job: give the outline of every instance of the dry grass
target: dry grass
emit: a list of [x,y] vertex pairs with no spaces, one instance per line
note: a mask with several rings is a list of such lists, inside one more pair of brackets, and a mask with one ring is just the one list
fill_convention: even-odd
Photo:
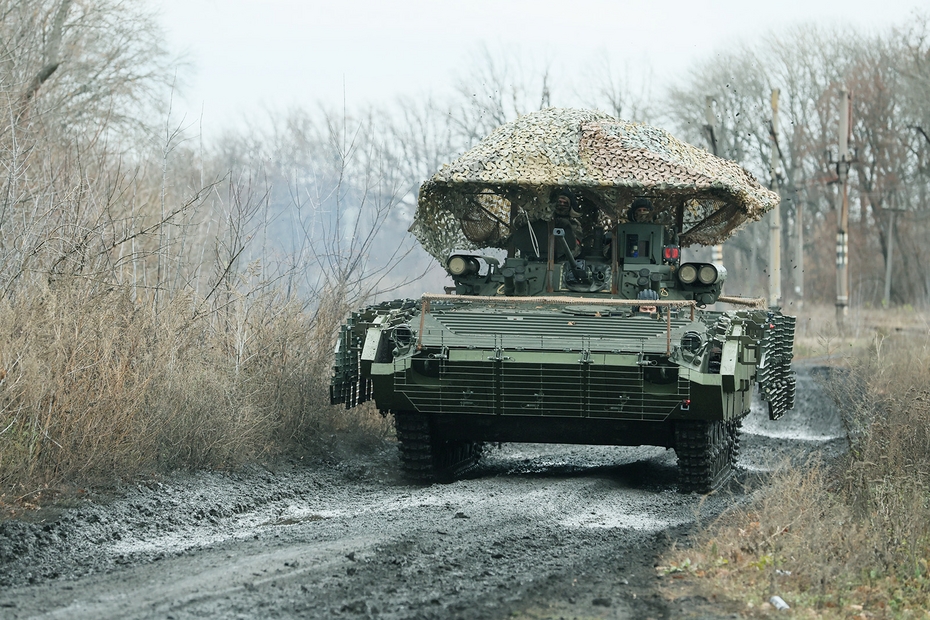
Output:
[[100,291],[73,283],[33,290],[18,301],[0,301],[0,508],[28,507],[67,483],[82,484],[177,468],[232,467],[250,460],[273,458],[283,454],[319,454],[329,449],[331,433],[356,434],[360,440],[381,436],[385,430],[379,416],[370,409],[349,412],[327,405],[332,337],[342,312],[324,303],[315,313],[271,295],[238,298],[216,311],[193,319],[197,300],[191,295],[178,295],[156,313],[148,301],[132,301],[131,290],[111,287]]
[[[845,337],[828,333],[820,339],[837,350],[820,352],[842,368],[830,386],[844,413],[850,447],[848,455],[834,463],[813,462],[803,469],[784,466],[747,506],[737,506],[699,534],[692,549],[671,551],[662,571],[679,576],[692,588],[738,604],[743,613],[765,616],[776,611],[766,602],[773,594],[783,597],[798,616],[827,618],[926,617],[930,604],[930,361],[930,339],[926,319],[914,312],[854,316],[858,331],[849,329]],[[841,358],[837,351],[852,351]]]
[[[371,295],[367,262],[375,237],[395,203],[388,200],[353,201],[347,188],[332,190],[346,201],[336,206],[336,224],[288,231],[289,238],[300,244],[288,255],[275,245],[275,221],[282,205],[271,206],[272,185],[258,165],[229,164],[222,154],[195,153],[183,144],[190,139],[166,120],[165,129],[120,141],[93,117],[65,118],[53,113],[16,114],[9,110],[0,119],[0,161],[6,162],[0,182],[0,448],[0,515],[45,502],[62,488],[91,485],[180,468],[229,468],[250,461],[332,452],[334,432],[355,441],[370,441],[384,434],[383,422],[370,407],[348,412],[328,405],[328,385],[335,333],[347,311]],[[8,81],[0,80],[0,102],[16,99]],[[341,157],[334,178],[345,178],[351,160]],[[378,183],[377,169],[369,169],[368,182]],[[151,137],[160,134],[157,150]]]
[[795,343],[795,359],[806,359],[814,357],[842,358],[872,345],[876,337],[880,339],[898,333],[906,333],[919,332],[928,327],[930,316],[911,307],[902,307],[890,309],[872,308],[849,309],[849,313],[845,321],[843,333],[837,328],[834,306],[810,305],[798,310],[789,305],[783,310],[789,314],[796,314],[798,318]]

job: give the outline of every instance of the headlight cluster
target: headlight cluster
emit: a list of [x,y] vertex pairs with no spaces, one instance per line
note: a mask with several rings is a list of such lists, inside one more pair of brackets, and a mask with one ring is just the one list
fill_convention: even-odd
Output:
[[708,286],[724,280],[726,275],[726,269],[721,265],[701,263],[685,263],[678,269],[678,278],[684,285],[703,285]]

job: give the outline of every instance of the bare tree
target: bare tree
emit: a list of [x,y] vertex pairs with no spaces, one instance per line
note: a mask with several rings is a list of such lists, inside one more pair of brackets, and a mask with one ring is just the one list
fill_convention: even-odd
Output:
[[470,147],[500,126],[524,113],[552,106],[556,98],[553,93],[551,64],[547,62],[540,66],[522,57],[515,50],[505,50],[495,55],[488,47],[482,47],[471,64],[471,71],[460,78],[456,87],[457,98],[449,108],[449,121],[455,135],[460,136],[463,151]]
[[[854,107],[851,144],[858,154],[850,190],[854,230],[850,270],[855,274],[854,291],[862,303],[878,302],[883,268],[881,256],[886,254],[888,229],[886,209],[914,203],[910,196],[926,191],[927,179],[921,168],[922,157],[917,118],[920,98],[908,98],[908,92],[921,90],[908,86],[902,68],[907,65],[912,76],[921,74],[913,59],[921,60],[922,30],[912,25],[908,36],[866,37],[852,31],[801,26],[770,35],[757,44],[721,54],[696,66],[687,85],[670,91],[667,114],[683,134],[700,144],[706,97],[712,97],[721,133],[722,153],[766,178],[770,154],[768,96],[774,87],[781,91],[778,183],[787,201],[782,228],[786,248],[800,210],[796,207],[803,204],[806,251],[823,255],[808,272],[815,290],[830,291],[833,276],[823,237],[835,225],[833,173],[831,150],[835,153],[838,112],[836,94],[840,87],[853,90]],[[925,287],[912,288],[913,276],[899,278],[899,301],[927,299]],[[750,254],[765,240],[748,238],[745,233],[735,240],[735,246]],[[905,274],[915,274],[918,249],[901,258]],[[912,53],[903,53],[902,45]]]
[[154,188],[145,177],[144,153],[153,130],[150,112],[161,108],[173,73],[154,19],[138,1],[96,0],[75,3],[71,0],[0,1],[0,103],[5,111],[0,122],[0,148],[3,170],[0,179],[0,285],[8,294],[24,276],[54,278],[76,273],[95,281],[121,277],[124,265],[135,260],[148,218],[159,216],[151,211]]
[[[271,118],[267,133],[227,137],[216,154],[224,165],[229,165],[235,178],[250,170],[253,179],[261,169],[267,193],[268,213],[266,230],[268,249],[290,265],[288,278],[292,294],[303,296],[311,306],[333,303],[346,310],[380,295],[384,295],[418,278],[427,266],[409,260],[417,242],[405,232],[412,219],[411,206],[416,194],[409,177],[417,163],[412,158],[403,160],[385,144],[384,138],[390,135],[382,116],[372,112],[351,116],[343,112],[294,110]],[[255,249],[246,249],[243,258],[254,256]],[[248,154],[235,158],[235,152]]]
[[650,123],[652,119],[655,106],[653,101],[652,82],[652,72],[648,67],[640,74],[635,74],[627,64],[622,71],[618,71],[612,64],[609,56],[605,52],[587,66],[585,83],[588,87],[578,95],[591,107],[603,110],[614,116],[627,120]]

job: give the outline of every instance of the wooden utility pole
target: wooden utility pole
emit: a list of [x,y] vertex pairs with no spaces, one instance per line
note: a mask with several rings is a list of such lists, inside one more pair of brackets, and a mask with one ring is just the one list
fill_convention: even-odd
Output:
[[[713,112],[713,99],[710,95],[705,98],[705,116],[707,123],[705,127],[708,139],[712,152],[715,156],[719,156],[718,149],[718,134],[716,124],[716,118]],[[712,263],[723,264],[723,244],[717,244],[712,247]]]
[[838,135],[839,141],[839,152],[836,164],[839,186],[837,194],[837,214],[838,218],[836,260],[837,293],[836,300],[836,315],[837,327],[841,332],[844,327],[849,298],[848,249],[848,204],[847,195],[850,160],[848,148],[848,140],[850,128],[850,114],[851,100],[847,89],[840,90]]
[[781,222],[780,195],[777,176],[778,154],[777,134],[778,130],[778,100],[780,92],[778,89],[773,89],[771,95],[772,118],[771,133],[772,150],[770,163],[771,189],[779,194],[779,200],[775,207],[770,213],[770,249],[769,272],[770,277],[769,286],[769,306],[780,306],[782,296],[781,287]]

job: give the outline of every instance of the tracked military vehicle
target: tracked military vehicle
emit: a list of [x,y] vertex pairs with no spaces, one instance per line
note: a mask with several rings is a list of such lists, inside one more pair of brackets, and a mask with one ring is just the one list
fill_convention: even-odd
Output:
[[726,269],[714,263],[682,261],[682,247],[720,242],[745,223],[757,220],[779,199],[739,166],[680,142],[664,131],[590,111],[551,109],[524,116],[502,127],[422,185],[412,232],[447,271],[452,283],[444,293],[372,305],[350,315],[339,335],[330,400],[352,407],[371,399],[384,414],[393,414],[403,470],[412,477],[427,481],[453,478],[477,462],[484,442],[543,442],[667,447],[677,451],[681,491],[709,492],[725,481],[738,457],[740,422],[749,411],[752,392],[757,384],[774,420],[793,406],[795,385],[791,367],[794,319],[756,300],[723,296]]

